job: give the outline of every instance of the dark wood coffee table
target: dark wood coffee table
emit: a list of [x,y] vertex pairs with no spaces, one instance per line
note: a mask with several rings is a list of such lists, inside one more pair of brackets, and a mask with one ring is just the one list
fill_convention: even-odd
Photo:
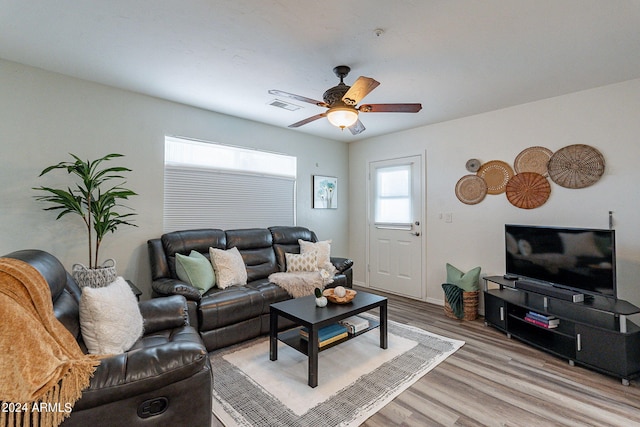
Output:
[[[270,305],[270,361],[276,361],[278,354],[277,340],[279,340],[302,353],[308,356],[308,385],[315,388],[318,383],[318,353],[364,333],[379,326],[380,334],[380,347],[386,350],[388,345],[387,330],[387,298],[369,293],[359,291],[350,303],[344,304],[336,304],[330,303],[324,308],[316,307],[313,295],[276,303]],[[318,337],[318,332],[320,328],[337,322],[351,316],[376,308],[380,309],[380,322],[370,322],[369,328],[356,334],[319,348]],[[278,334],[278,317],[284,317],[301,326],[282,332]],[[309,332],[308,340],[301,339],[300,328],[305,326]]]

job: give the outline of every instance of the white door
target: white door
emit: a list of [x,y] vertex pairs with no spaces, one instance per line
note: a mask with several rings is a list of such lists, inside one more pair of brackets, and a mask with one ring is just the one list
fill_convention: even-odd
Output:
[[422,163],[421,155],[407,157],[382,161],[371,162],[369,166],[369,174],[368,265],[368,284],[372,288],[423,300],[422,259],[423,238]]

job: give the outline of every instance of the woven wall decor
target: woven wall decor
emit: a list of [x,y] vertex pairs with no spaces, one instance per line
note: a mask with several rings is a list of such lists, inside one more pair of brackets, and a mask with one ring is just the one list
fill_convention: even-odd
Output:
[[554,152],[544,147],[536,146],[527,148],[517,155],[514,161],[514,168],[516,173],[529,172],[534,172],[544,176],[548,176],[548,163]]
[[481,165],[481,164],[480,160],[474,158],[468,160],[465,165],[467,171],[472,172],[477,172]]
[[471,205],[481,202],[485,197],[487,193],[487,184],[483,179],[476,175],[466,175],[461,178],[458,181],[455,188],[456,195],[461,202]]
[[548,169],[550,178],[557,184],[564,187],[574,189],[587,187],[592,185],[600,179],[604,172],[605,164],[604,158],[598,150],[590,146],[581,144],[566,146],[553,154],[549,162]]
[[477,176],[483,178],[487,185],[488,189],[488,194],[500,194],[505,192],[506,186],[509,180],[514,174],[514,172],[510,165],[503,161],[497,160],[492,160],[482,165],[477,172]]
[[515,175],[510,179],[506,187],[506,196],[510,203],[519,208],[526,209],[531,209],[536,208],[542,205],[548,200],[551,190],[550,184],[546,178],[538,173],[530,172],[523,172]]

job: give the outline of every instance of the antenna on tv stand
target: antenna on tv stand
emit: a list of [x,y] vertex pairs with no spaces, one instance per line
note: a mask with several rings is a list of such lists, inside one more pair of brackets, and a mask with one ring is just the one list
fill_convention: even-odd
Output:
[[608,212],[609,216],[609,229],[612,230],[613,230],[613,211],[610,211]]

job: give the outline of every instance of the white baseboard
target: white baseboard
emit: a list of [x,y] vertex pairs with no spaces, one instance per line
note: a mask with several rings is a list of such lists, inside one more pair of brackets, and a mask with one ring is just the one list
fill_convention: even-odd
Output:
[[369,287],[366,283],[358,281],[353,281],[353,285],[355,285],[361,287],[369,288]]
[[445,306],[444,305],[444,300],[432,298],[428,298],[427,297],[426,302],[431,303],[435,305]]

